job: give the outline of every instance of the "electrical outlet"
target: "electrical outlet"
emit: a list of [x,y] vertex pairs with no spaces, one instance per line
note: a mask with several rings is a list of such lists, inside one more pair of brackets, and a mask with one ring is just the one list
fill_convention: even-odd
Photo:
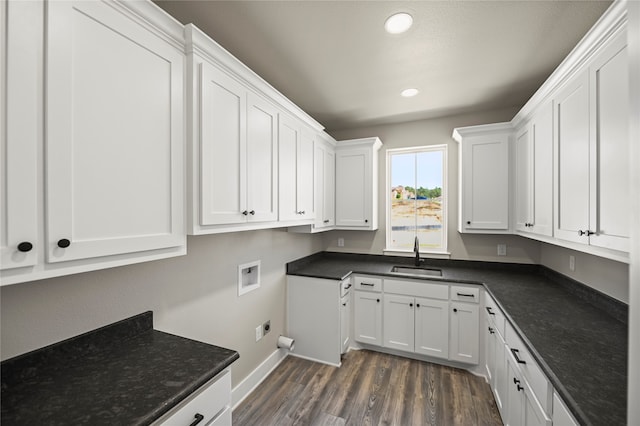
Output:
[[506,256],[507,254],[507,248],[506,244],[498,244],[497,247],[497,255],[500,256]]
[[264,326],[260,325],[256,327],[255,332],[256,342],[258,342],[263,336],[263,327]]
[[345,241],[344,243],[344,238],[338,238],[338,247],[344,247]]
[[570,271],[575,271],[575,256],[571,255],[569,257],[569,267]]
[[269,333],[271,329],[270,322],[270,320],[268,320],[263,324],[262,329],[263,327],[263,336]]

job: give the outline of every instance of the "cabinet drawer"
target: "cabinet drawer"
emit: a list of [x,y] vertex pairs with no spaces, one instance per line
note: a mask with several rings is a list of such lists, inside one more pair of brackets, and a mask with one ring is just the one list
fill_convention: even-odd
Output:
[[506,334],[505,339],[510,352],[517,361],[517,367],[519,368],[545,412],[549,413],[551,409],[552,391],[549,383],[541,369],[511,325],[507,323],[506,330]]
[[451,301],[459,301],[473,303],[479,303],[480,288],[476,286],[471,286],[451,285],[450,289],[451,297]]
[[381,278],[365,276],[354,276],[354,287],[356,290],[373,291],[379,292],[382,291],[382,280]]
[[158,420],[154,425],[189,425],[196,419],[196,415],[203,416],[202,424],[205,425],[224,414],[226,409],[230,414],[231,396],[231,375],[229,370],[226,370],[201,387]]
[[502,312],[493,299],[486,291],[484,296],[485,306],[485,313],[489,321],[498,331],[500,335],[504,338],[505,334],[505,318]]
[[432,282],[425,280],[404,280],[390,279],[384,278],[384,289],[385,293],[391,293],[419,297],[447,300],[448,297],[449,285],[438,282]]

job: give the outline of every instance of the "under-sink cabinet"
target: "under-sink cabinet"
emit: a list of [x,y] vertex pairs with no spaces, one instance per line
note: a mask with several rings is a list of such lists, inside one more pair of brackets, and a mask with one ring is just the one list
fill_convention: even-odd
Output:
[[354,279],[355,292],[354,307],[355,314],[354,319],[355,341],[360,343],[473,365],[479,362],[479,303],[482,290],[479,286],[451,284],[447,282],[356,275]]
[[349,301],[352,285],[350,279],[336,280],[287,275],[287,320],[289,337],[294,338],[295,344],[292,355],[340,367],[342,353],[346,352],[350,343],[350,318],[351,314]]

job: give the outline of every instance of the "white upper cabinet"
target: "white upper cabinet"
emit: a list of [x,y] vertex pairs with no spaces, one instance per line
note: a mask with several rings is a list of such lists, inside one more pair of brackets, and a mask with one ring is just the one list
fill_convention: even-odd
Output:
[[378,152],[383,143],[377,138],[367,138],[338,142],[336,149],[336,180],[335,184],[336,212],[336,229],[374,230],[378,229]]
[[553,117],[552,102],[546,102],[535,115],[533,119],[516,132],[515,142],[515,227],[516,231],[552,236],[553,230],[552,222],[553,214]]
[[626,33],[623,27],[603,45],[585,70],[561,89],[555,97],[556,171],[556,238],[623,252],[629,252],[629,187],[628,98],[628,65],[626,43]]
[[509,212],[510,201],[509,194],[510,169],[509,164],[509,149],[510,137],[512,129],[510,123],[499,123],[501,124],[476,126],[454,129],[454,139],[460,144],[459,153],[459,223],[458,230],[462,233],[505,233],[510,232]]
[[188,55],[189,131],[188,232],[192,234],[208,234],[289,226],[292,221],[312,223],[314,215],[313,195],[314,181],[314,136],[322,127],[195,26],[190,24],[185,27]]
[[[8,120],[3,159],[8,164],[6,190],[2,195],[7,221],[3,239],[2,264],[4,284],[108,267],[185,253],[184,208],[184,73],[184,46],[181,27],[150,3],[79,2],[50,2],[6,3],[9,40],[5,51],[8,95],[3,105]],[[137,19],[138,13],[149,17],[144,26]],[[38,27],[34,22],[45,22],[44,27]],[[47,71],[40,75],[44,62]],[[29,222],[29,234],[23,231]],[[36,183],[43,177],[45,184]]]
[[281,114],[279,125],[279,180],[280,184],[279,189],[280,198],[279,215],[280,221],[291,221],[310,220],[314,218],[314,151],[315,137],[297,120]]

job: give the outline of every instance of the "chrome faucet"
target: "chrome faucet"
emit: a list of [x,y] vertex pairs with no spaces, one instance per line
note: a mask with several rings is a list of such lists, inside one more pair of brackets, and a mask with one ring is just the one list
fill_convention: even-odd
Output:
[[413,250],[415,254],[415,263],[414,261],[415,266],[420,266],[420,262],[419,245],[419,240],[417,236],[416,235],[414,242],[414,250]]

